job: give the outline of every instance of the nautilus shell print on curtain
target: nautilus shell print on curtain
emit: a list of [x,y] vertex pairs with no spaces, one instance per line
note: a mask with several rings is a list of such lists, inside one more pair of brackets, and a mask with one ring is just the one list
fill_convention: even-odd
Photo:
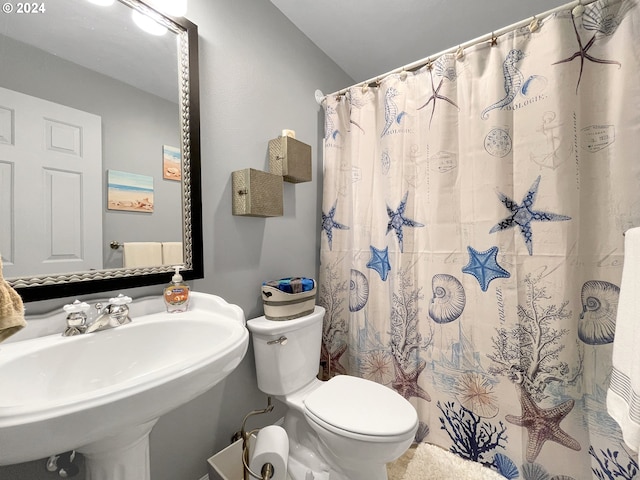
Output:
[[352,269],[350,277],[349,306],[349,310],[352,312],[356,312],[362,309],[366,305],[369,294],[369,286],[368,281],[364,274],[358,270]]
[[620,290],[618,286],[605,281],[594,280],[590,280],[584,283],[581,293],[582,310],[578,324],[578,336],[585,343],[591,345],[601,345],[613,342],[618,302]]
[[429,315],[436,323],[443,324],[449,323],[459,318],[465,308],[466,298],[463,286],[457,278],[448,274],[437,274],[433,276],[432,285],[433,296],[429,306]]

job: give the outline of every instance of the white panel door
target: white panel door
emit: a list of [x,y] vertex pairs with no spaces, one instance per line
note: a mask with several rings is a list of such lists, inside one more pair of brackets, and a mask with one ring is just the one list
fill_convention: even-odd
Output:
[[99,116],[9,90],[0,88],[0,203],[0,250],[4,264],[4,276],[9,277],[75,272],[102,268],[102,153],[101,120]]
[[13,263],[13,253],[14,255],[13,240],[14,235],[13,208],[14,186],[13,164],[9,162],[0,160],[0,251],[2,254],[3,263],[10,265]]

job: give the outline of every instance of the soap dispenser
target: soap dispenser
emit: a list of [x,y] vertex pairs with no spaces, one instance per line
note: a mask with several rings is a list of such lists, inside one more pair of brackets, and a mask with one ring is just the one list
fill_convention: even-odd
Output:
[[173,267],[175,270],[175,274],[173,275],[171,283],[164,289],[164,300],[168,312],[171,313],[185,312],[188,308],[190,289],[189,285],[184,282],[180,272],[184,267],[178,265]]

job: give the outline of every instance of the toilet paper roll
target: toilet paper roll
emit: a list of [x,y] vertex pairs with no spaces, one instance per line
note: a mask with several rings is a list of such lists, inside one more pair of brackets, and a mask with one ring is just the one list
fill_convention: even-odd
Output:
[[272,480],[287,480],[287,469],[289,445],[289,440],[286,432],[282,427],[275,425],[271,425],[263,428],[258,432],[249,465],[250,469],[257,474],[261,474],[262,468],[266,463],[270,463],[273,467],[273,473]]

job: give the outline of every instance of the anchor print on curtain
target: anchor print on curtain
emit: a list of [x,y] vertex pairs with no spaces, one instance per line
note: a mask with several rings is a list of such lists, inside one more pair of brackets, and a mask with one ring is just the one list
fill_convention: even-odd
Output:
[[419,70],[390,75],[374,86],[352,87],[345,94],[328,96],[324,103],[325,130],[319,302],[326,308],[322,349],[322,371],[325,378],[340,374],[356,375],[384,384],[409,400],[417,409],[421,423],[415,441],[434,443],[493,469],[509,479],[639,479],[637,457],[624,443],[618,426],[605,411],[623,256],[623,231],[640,223],[640,118],[637,113],[640,102],[640,45],[637,39],[640,11],[637,0],[590,3],[537,19],[537,28],[520,27],[495,39],[430,60]]

